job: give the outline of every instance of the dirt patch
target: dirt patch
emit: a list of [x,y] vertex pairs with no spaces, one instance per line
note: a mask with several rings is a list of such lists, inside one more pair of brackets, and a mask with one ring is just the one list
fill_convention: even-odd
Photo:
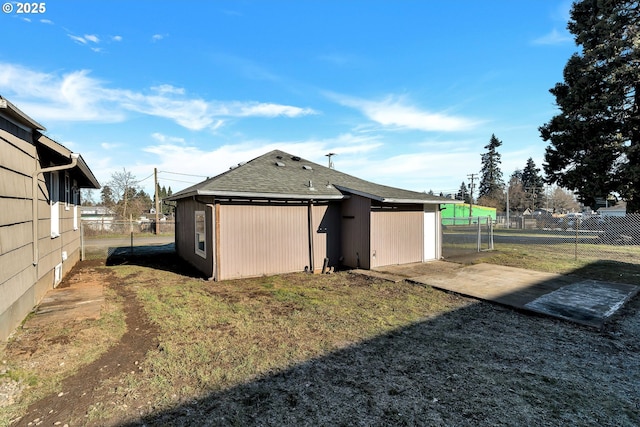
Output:
[[[25,415],[14,424],[18,426],[66,424],[72,425],[77,424],[89,425],[88,415],[91,408],[108,400],[108,392],[98,387],[104,380],[130,373],[141,372],[140,363],[149,349],[157,347],[157,328],[147,320],[142,308],[133,291],[119,284],[115,277],[103,268],[98,268],[104,265],[96,260],[78,266],[75,274],[71,274],[68,279],[72,282],[79,279],[88,282],[97,281],[114,290],[122,300],[126,323],[126,331],[118,343],[93,362],[83,366],[74,374],[64,379],[58,386],[56,391],[29,406]],[[29,339],[13,342],[7,347],[9,357],[30,357],[37,351],[47,351],[42,346],[43,340],[49,346],[53,345],[71,348],[74,337],[83,333],[82,318],[67,323],[68,336],[48,337],[43,325],[37,322],[33,326],[30,321],[26,322],[27,328],[35,330],[41,329],[41,333],[32,334]],[[51,365],[61,366],[54,361],[49,361]]]

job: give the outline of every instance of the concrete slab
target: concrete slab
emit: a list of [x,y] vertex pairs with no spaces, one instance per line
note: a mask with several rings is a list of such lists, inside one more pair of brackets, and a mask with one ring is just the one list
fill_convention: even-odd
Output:
[[[448,270],[447,274],[428,274],[412,277],[407,280],[472,297],[575,322],[600,329],[608,319],[639,291],[640,287],[633,285],[587,280],[578,277],[534,271],[518,268],[482,263]],[[416,266],[410,267],[415,272]]]
[[601,325],[628,301],[638,293],[639,287],[631,285],[590,280],[585,280],[574,284],[565,286],[555,291],[546,294],[526,304],[525,308],[544,314],[595,326]]
[[35,308],[35,314],[22,326],[27,329],[54,323],[62,323],[72,321],[79,321],[87,319],[96,319],[100,318],[104,301],[104,284],[93,279],[90,273],[77,272],[73,271],[69,277],[66,277],[59,287],[49,290],[39,305]]

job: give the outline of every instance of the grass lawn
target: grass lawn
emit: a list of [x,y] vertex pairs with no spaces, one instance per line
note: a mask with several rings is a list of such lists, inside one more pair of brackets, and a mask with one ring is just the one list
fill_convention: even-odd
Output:
[[[144,263],[93,267],[93,274],[104,275],[108,288],[109,315],[106,321],[66,325],[66,339],[25,350],[25,343],[43,342],[54,330],[21,329],[0,353],[4,368],[0,373],[0,384],[17,384],[23,389],[14,403],[0,409],[0,426],[25,415],[28,406],[47,393],[64,391],[64,377],[75,377],[75,384],[85,384],[90,404],[68,403],[73,410],[62,420],[44,417],[48,426],[58,421],[72,425],[525,425],[640,425],[640,303],[633,302],[618,322],[601,333],[557,320],[530,316],[501,307],[402,282],[392,283],[344,272],[330,275],[294,274],[219,282],[204,281],[175,271],[170,260],[154,259],[151,266]],[[93,372],[80,379],[79,363],[59,364],[64,356],[83,361],[98,336],[103,346],[125,340],[121,326],[124,311],[129,331],[137,329],[127,308],[135,302],[153,328],[153,339],[134,341],[145,354],[121,372],[97,381]],[[538,257],[537,267],[545,269],[546,259]],[[493,253],[493,262],[500,262],[501,254]],[[20,425],[26,425],[34,419],[23,418]],[[86,330],[91,327],[100,328],[89,335]],[[107,349],[102,357],[113,356]]]

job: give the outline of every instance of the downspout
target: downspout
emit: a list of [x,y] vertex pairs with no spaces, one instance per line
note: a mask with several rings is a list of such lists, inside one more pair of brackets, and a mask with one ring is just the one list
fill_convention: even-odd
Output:
[[38,247],[38,224],[39,220],[38,205],[38,175],[42,173],[54,172],[55,171],[70,169],[76,166],[80,154],[72,153],[70,155],[71,162],[70,164],[44,168],[40,168],[36,167],[36,169],[32,175],[32,215],[33,219],[32,222],[33,244],[33,264],[35,267],[38,263],[38,256],[39,252]]
[[313,200],[310,200],[308,206],[308,226],[309,248],[309,263],[310,271],[313,275],[314,271],[314,255],[313,222]]

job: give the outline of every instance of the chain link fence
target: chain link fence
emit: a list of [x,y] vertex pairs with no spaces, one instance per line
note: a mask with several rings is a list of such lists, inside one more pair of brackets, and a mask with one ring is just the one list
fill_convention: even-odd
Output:
[[140,221],[106,220],[81,220],[81,243],[82,259],[108,257],[120,252],[133,253],[144,249],[144,247],[166,245],[168,249],[172,249],[175,238],[175,221]]
[[442,245],[443,256],[445,259],[471,253],[494,249],[493,228],[494,223],[491,217],[475,217],[461,218],[442,218],[442,225],[443,234]]
[[520,257],[533,256],[551,259],[568,259],[588,261],[613,261],[640,264],[640,214],[634,214],[618,217],[601,217],[597,215],[588,216],[579,214],[569,214],[562,216],[549,215],[532,216],[510,216],[508,223],[504,217],[498,217],[494,227],[485,223],[488,219],[464,218],[443,218],[443,254],[445,258],[467,253],[478,252],[482,250],[494,249]]

